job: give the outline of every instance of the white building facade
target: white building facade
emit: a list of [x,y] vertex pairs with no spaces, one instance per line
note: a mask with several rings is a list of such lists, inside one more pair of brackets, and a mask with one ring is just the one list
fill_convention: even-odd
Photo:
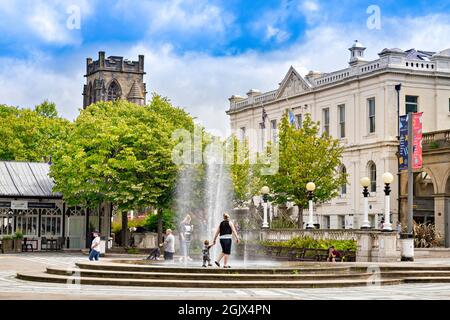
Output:
[[372,61],[365,61],[364,56],[365,47],[357,40],[350,49],[349,68],[328,73],[310,72],[303,78],[292,66],[277,89],[264,93],[251,89],[245,98],[235,95],[230,98],[230,108],[227,112],[230,118],[232,132],[242,139],[248,139],[250,149],[254,152],[261,151],[269,140],[276,142],[279,122],[286,109],[290,109],[295,116],[296,125],[300,125],[306,114],[310,114],[314,121],[320,121],[321,130],[339,139],[345,147],[343,158],[343,166],[338,170],[345,170],[348,175],[348,184],[341,188],[339,197],[317,207],[314,220],[324,228],[338,229],[343,228],[360,228],[363,221],[363,197],[359,180],[367,175],[371,180],[369,202],[369,220],[374,228],[382,218],[385,202],[382,177],[384,172],[392,172],[396,178],[391,186],[391,207],[392,221],[395,225],[398,219],[398,180],[396,175],[398,168],[396,155],[398,147],[397,133],[398,127],[397,95],[396,85],[401,84],[399,95],[400,104],[399,114],[403,116],[407,111],[423,112],[423,132],[450,129],[450,48],[438,53],[415,50],[385,49],[379,54],[379,59]]

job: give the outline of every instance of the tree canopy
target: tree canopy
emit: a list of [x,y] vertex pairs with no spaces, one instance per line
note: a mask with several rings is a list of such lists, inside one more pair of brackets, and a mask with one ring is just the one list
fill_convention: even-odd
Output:
[[279,142],[278,146],[279,160],[279,170],[273,175],[266,175],[265,179],[274,195],[276,202],[281,203],[288,201],[292,201],[300,208],[299,223],[299,227],[301,227],[301,209],[307,207],[308,202],[307,195],[306,184],[311,181],[315,183],[316,187],[314,194],[315,202],[319,203],[327,201],[337,196],[339,188],[348,181],[346,175],[339,171],[341,164],[342,154],[344,149],[340,144],[339,140],[333,138],[326,133],[320,134],[319,124],[312,121],[309,114],[306,115],[302,127],[298,128],[289,123],[287,111],[281,121],[279,129]]
[[192,118],[181,109],[172,107],[167,99],[155,95],[148,106],[141,106],[122,100],[111,102],[98,102],[81,111],[67,140],[54,156],[54,164],[51,168],[51,176],[55,179],[56,185],[55,189],[63,194],[66,201],[71,205],[79,204],[91,206],[106,200],[116,204],[120,210],[129,210],[146,206],[167,207],[170,202],[177,174],[177,167],[172,161],[172,152],[175,142],[171,138],[171,133],[176,129],[182,127],[189,129],[193,126]]
[[45,161],[49,161],[51,156],[66,137],[71,128],[71,124],[68,120],[58,117],[54,103],[46,101],[37,106],[34,110],[8,106],[4,105],[0,105],[0,119],[1,123],[0,128],[0,159],[3,160],[28,161],[34,161],[38,162]]

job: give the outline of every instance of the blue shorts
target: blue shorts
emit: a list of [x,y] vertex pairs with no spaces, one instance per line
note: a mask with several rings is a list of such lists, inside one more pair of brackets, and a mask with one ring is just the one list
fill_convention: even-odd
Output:
[[222,252],[225,254],[229,255],[231,252],[232,239],[220,239],[220,243],[222,248]]

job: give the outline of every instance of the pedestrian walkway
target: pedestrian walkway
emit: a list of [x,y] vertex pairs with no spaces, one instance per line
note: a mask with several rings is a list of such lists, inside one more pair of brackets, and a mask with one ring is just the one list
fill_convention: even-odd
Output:
[[[31,282],[19,280],[15,276],[17,271],[45,270],[45,267],[50,266],[62,268],[71,267],[77,262],[87,260],[87,256],[77,253],[45,253],[35,254],[0,255],[0,299],[90,299],[94,297],[100,299],[218,299],[259,299],[296,299],[305,300],[328,299],[334,300],[345,299],[450,299],[450,284],[425,283],[421,284],[403,284],[392,286],[373,286],[338,288],[276,289],[238,289],[178,288],[158,288],[84,285],[80,286],[64,284]],[[449,260],[440,260],[422,261],[431,264],[450,264]]]

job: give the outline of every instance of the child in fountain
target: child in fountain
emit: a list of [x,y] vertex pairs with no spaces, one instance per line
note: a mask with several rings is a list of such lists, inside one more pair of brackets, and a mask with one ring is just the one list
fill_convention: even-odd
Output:
[[209,241],[210,240],[205,240],[204,243],[202,250],[203,260],[203,267],[206,267],[206,262],[208,262],[208,266],[212,266],[210,256],[210,249],[213,245],[212,243],[210,246]]

